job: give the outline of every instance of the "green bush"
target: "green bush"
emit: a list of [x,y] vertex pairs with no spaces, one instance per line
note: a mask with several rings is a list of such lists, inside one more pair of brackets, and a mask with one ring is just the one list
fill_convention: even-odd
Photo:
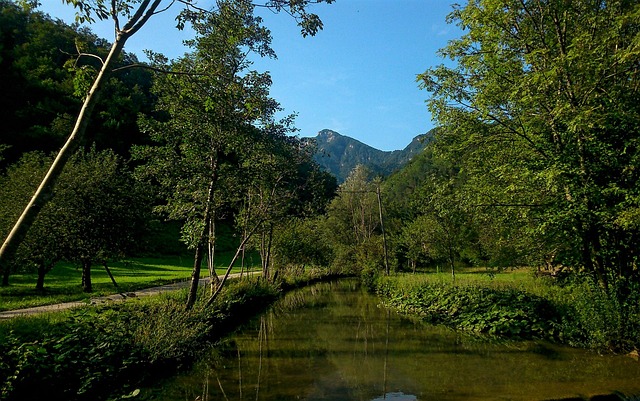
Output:
[[417,279],[408,280],[391,277],[376,280],[375,290],[387,304],[402,312],[420,317],[427,322],[446,325],[456,329],[510,338],[527,339],[543,339],[586,348],[623,352],[640,348],[640,287],[617,282],[607,293],[589,280],[574,280],[561,286],[531,278],[527,280],[510,283],[483,282],[479,280],[455,284],[450,281],[442,281],[423,275],[421,281]]
[[[0,400],[46,399],[51,400],[89,400],[104,399],[115,390],[131,392],[138,384],[148,378],[166,375],[193,362],[204,345],[225,333],[254,311],[262,309],[278,296],[277,288],[261,280],[232,282],[209,309],[203,309],[205,296],[200,297],[203,301],[190,311],[185,310],[183,293],[83,309],[74,313],[69,320],[53,323],[37,334],[32,332],[27,336],[9,331],[0,347]],[[42,329],[42,320],[36,319],[34,328]],[[23,321],[21,331],[28,331]]]
[[557,339],[560,316],[554,305],[546,299],[513,289],[496,289],[472,285],[457,285],[441,282],[425,283],[411,288],[407,288],[397,285],[390,279],[381,279],[375,290],[389,305],[403,312],[420,316],[423,320],[436,324],[442,324],[462,330],[512,338],[531,339],[538,338]]
[[564,318],[562,330],[565,336],[565,341],[571,345],[590,348],[620,351],[627,351],[640,348],[640,286],[619,282],[613,284],[609,291],[604,291],[597,284],[590,280],[584,280],[573,282],[566,286],[563,299],[558,301],[563,305],[565,320]]

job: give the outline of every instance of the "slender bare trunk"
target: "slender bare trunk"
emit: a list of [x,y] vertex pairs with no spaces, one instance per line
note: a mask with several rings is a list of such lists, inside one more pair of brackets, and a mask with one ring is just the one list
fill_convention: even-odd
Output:
[[52,196],[55,184],[67,162],[83,142],[88,124],[100,94],[100,87],[115,60],[121,52],[129,35],[118,34],[105,61],[84,101],[83,105],[79,113],[73,130],[65,143],[58,153],[44,178],[1,247],[0,252],[0,269],[5,275],[3,279],[8,285],[8,270],[9,261],[14,257],[18,247],[25,237],[40,211]]
[[194,263],[191,276],[191,283],[188,297],[186,305],[187,310],[191,309],[195,303],[197,298],[197,292],[199,284],[201,267],[203,256],[203,247],[200,242],[196,248],[194,259]]
[[238,248],[227,269],[222,279],[220,284],[215,291],[211,296],[207,302],[205,307],[209,307],[215,300],[221,291],[229,276],[233,267],[237,260],[240,255],[243,248],[255,232],[262,222],[260,222],[251,230],[247,234]]
[[104,267],[111,281],[115,288],[118,288],[118,285],[109,267],[108,266],[106,259],[103,263],[103,267]]
[[83,291],[88,293],[92,292],[91,268],[92,264],[91,259],[85,259],[81,261],[82,267],[82,281]]
[[210,279],[210,290],[212,294],[216,287],[221,282],[215,270],[215,245],[216,237],[215,214],[215,210],[210,219],[209,224],[208,247],[208,267]]
[[270,277],[270,260],[273,236],[273,223],[269,223],[269,229],[266,246],[265,252],[265,256],[263,268],[263,278],[268,281]]

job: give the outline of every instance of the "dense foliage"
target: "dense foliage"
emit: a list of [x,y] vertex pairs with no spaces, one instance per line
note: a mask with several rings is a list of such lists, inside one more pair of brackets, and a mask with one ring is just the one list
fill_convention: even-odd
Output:
[[509,1],[477,0],[457,9],[449,17],[467,32],[440,52],[458,63],[454,67],[441,66],[430,69],[419,77],[423,87],[433,93],[428,106],[443,128],[435,140],[434,151],[437,158],[455,166],[456,196],[465,208],[493,232],[492,240],[500,241],[506,237],[525,242],[539,260],[544,258],[589,272],[605,290],[614,282],[639,280],[638,253],[640,234],[638,227],[638,139],[640,116],[637,66],[640,59],[638,48],[640,4],[624,1],[577,2]]
[[380,278],[372,283],[372,288],[388,306],[432,324],[440,324],[459,330],[509,339],[539,339],[603,351],[626,352],[637,348],[640,344],[640,321],[638,317],[639,307],[637,294],[630,305],[620,305],[617,299],[609,297],[587,282],[576,280],[564,286],[545,285],[537,279],[529,277],[510,284],[476,279],[467,276],[465,281],[458,283],[440,278],[425,278],[405,276]]
[[[0,143],[9,146],[4,153],[5,160],[0,162],[0,169],[18,160],[24,152],[37,150],[48,153],[59,149],[73,126],[74,116],[79,108],[84,94],[82,89],[97,67],[97,60],[91,57],[76,58],[79,51],[104,56],[109,44],[86,29],[69,25],[34,10],[25,9],[8,0],[1,0],[0,5],[0,78],[3,94],[0,100],[0,106],[4,112],[3,129],[0,133]],[[152,99],[149,94],[151,82],[149,72],[143,69],[127,69],[114,74],[104,87],[105,93],[89,126],[91,136],[86,142],[88,146],[94,142],[99,149],[111,148],[120,155],[127,156],[131,143],[141,143],[145,140],[136,125],[137,114],[149,111]],[[137,62],[136,57],[125,52],[115,66]]]
[[0,332],[0,378],[0,400],[19,400],[45,398],[52,400],[95,400],[132,393],[142,382],[164,377],[193,362],[203,346],[219,338],[245,316],[260,310],[279,295],[277,287],[261,281],[239,283],[230,287],[212,308],[203,309],[202,305],[191,311],[185,311],[181,294],[137,303],[125,303],[77,311],[69,320],[54,324],[42,323],[45,330],[33,330],[38,321],[14,324],[14,332]]
[[[149,53],[152,65],[142,65],[132,56],[121,51],[109,64],[110,74],[101,85],[101,97],[93,106],[96,112],[87,120],[87,133],[77,156],[64,156],[64,172],[57,167],[55,186],[43,189],[44,199],[36,205],[40,211],[10,263],[2,263],[3,284],[8,286],[10,273],[39,270],[38,288],[42,289],[44,276],[60,259],[75,261],[83,267],[83,286],[91,292],[90,266],[137,252],[168,249],[156,239],[146,240],[151,225],[159,235],[157,219],[177,220],[182,226],[182,241],[198,250],[194,265],[199,267],[206,254],[212,276],[215,247],[220,242],[237,244],[244,241],[217,239],[221,236],[244,238],[247,232],[259,233],[262,241],[244,244],[261,250],[266,270],[270,264],[271,232],[286,217],[309,215],[323,211],[336,183],[311,160],[312,149],[291,135],[295,130],[292,116],[276,122],[273,114],[281,110],[277,102],[269,97],[270,75],[250,70],[250,55],[274,56],[269,32],[253,14],[254,6],[249,1],[220,1],[214,10],[203,15],[181,14],[181,21],[192,23],[197,35],[190,43],[194,52],[171,62],[159,54]],[[5,239],[51,164],[48,152],[59,148],[72,127],[74,113],[89,96],[88,91],[101,68],[105,68],[109,43],[84,30],[39,13],[29,1],[18,4],[2,0],[1,70],[8,85],[2,99],[19,99],[7,105],[10,129],[0,136],[0,181],[5,189],[0,196],[0,233]],[[295,5],[273,1],[267,6],[279,12],[284,6],[296,18],[307,35],[322,27],[316,16],[305,11],[305,1]],[[75,1],[81,19],[104,18],[104,3]],[[137,157],[133,165],[126,163],[132,148]],[[138,167],[135,183],[130,166]],[[157,216],[148,213],[154,205]],[[34,149],[44,153],[26,154]]]

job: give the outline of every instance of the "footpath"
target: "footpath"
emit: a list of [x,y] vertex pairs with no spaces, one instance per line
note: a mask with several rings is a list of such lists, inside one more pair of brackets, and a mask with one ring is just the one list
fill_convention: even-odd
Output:
[[[171,284],[143,289],[131,292],[119,293],[101,297],[92,298],[88,300],[68,302],[14,310],[4,311],[0,312],[0,320],[4,319],[8,319],[21,316],[29,316],[42,313],[59,311],[71,309],[89,305],[95,305],[108,302],[119,302],[128,299],[160,294],[166,292],[174,291],[188,287],[192,281],[188,280]],[[254,274],[253,272],[248,273],[236,273],[228,275],[230,279],[240,277],[241,275]],[[199,280],[199,286],[204,286],[210,282],[210,278],[203,278]]]

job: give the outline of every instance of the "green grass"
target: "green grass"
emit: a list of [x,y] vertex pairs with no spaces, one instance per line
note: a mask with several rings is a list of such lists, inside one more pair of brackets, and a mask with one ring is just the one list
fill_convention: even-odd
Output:
[[408,286],[417,285],[427,282],[454,283],[457,285],[478,285],[487,286],[495,288],[510,288],[527,289],[535,293],[549,287],[544,279],[536,279],[531,268],[505,269],[500,271],[483,268],[465,268],[456,270],[456,276],[454,281],[450,272],[426,273],[402,273],[397,276],[398,281]]
[[[81,285],[81,271],[78,266],[70,263],[59,263],[45,278],[44,292],[35,291],[36,274],[17,274],[10,276],[10,285],[6,287],[0,287],[0,311],[11,310],[65,302],[89,300],[94,297],[131,291],[190,279],[193,260],[191,256],[167,256],[152,258],[134,258],[109,264],[110,269],[119,287],[115,288],[102,265],[96,265],[92,267],[92,276],[93,292],[89,294],[83,292]],[[228,252],[217,257],[216,263],[218,274],[224,273],[233,255]],[[252,268],[259,266],[259,260],[255,255],[250,255],[245,263]],[[203,266],[202,277],[208,276],[207,267]],[[239,272],[241,267],[236,267],[232,272]]]
[[[614,293],[606,293],[596,284],[583,277],[576,277],[560,283],[550,277],[536,277],[531,269],[510,269],[498,272],[481,269],[460,269],[454,281],[449,273],[398,274],[379,281],[376,289],[387,303],[407,313],[424,317],[429,321],[449,325],[458,329],[502,334],[511,333],[531,335],[535,338],[545,338],[579,347],[627,352],[640,347],[640,293],[634,291],[625,299],[616,297]],[[555,320],[550,327],[545,326],[551,317]]]
[[157,380],[191,365],[201,354],[204,348],[276,299],[281,293],[279,287],[258,278],[250,277],[229,283],[211,307],[206,307],[205,289],[201,289],[199,299],[193,309],[186,310],[184,306],[184,290],[136,299],[131,302],[111,303],[65,312],[66,318],[37,316],[0,322],[0,354],[3,358],[0,364],[0,400],[24,400],[41,399],[82,401],[87,400],[120,399],[119,395],[129,394],[147,380]]

